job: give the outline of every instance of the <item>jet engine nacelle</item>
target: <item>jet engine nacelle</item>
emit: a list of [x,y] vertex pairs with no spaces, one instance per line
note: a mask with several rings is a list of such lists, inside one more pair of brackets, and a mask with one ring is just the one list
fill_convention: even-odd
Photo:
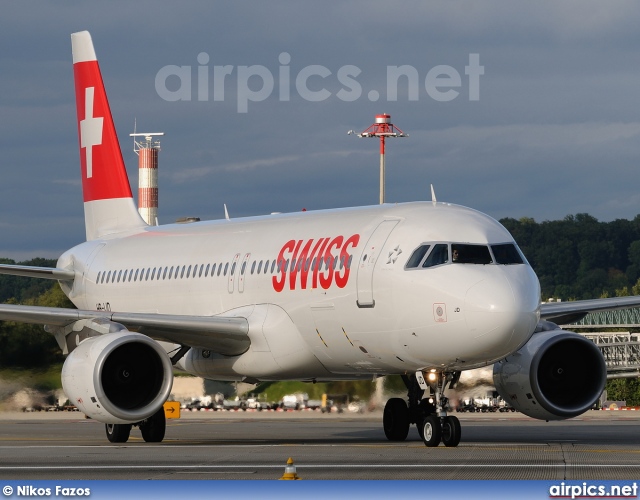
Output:
[[573,332],[557,329],[535,333],[527,343],[518,351],[495,364],[493,375],[495,385],[499,394],[516,409],[531,417],[546,420],[557,420],[575,417],[592,408],[604,389],[607,375],[605,362],[600,351],[594,343],[584,337]]
[[79,343],[66,359],[62,371],[62,383],[65,394],[85,415],[104,423],[113,424],[136,423],[148,418],[160,409],[169,396],[172,387],[173,377],[172,364],[167,354],[158,343],[146,336],[125,329],[119,332],[89,337]]

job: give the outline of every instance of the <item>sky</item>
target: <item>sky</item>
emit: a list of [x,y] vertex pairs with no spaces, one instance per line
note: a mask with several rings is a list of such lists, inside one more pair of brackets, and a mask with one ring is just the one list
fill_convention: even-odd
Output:
[[428,200],[433,183],[438,200],[473,207],[495,218],[529,216],[540,222],[586,212],[603,221],[634,218],[640,211],[638,187],[640,151],[640,3],[629,1],[462,2],[386,1],[300,2],[118,1],[107,2],[10,2],[3,5],[0,34],[0,256],[22,260],[38,256],[50,258],[85,240],[70,37],[71,32],[91,31],[133,190],[137,194],[137,160],[130,135],[136,122],[137,132],[164,132],[159,163],[159,222],[168,224],[183,216],[197,216],[204,220],[224,218],[224,203],[231,217],[376,204],[379,197],[379,141],[346,134],[365,130],[381,112],[410,137],[387,140],[387,202]]

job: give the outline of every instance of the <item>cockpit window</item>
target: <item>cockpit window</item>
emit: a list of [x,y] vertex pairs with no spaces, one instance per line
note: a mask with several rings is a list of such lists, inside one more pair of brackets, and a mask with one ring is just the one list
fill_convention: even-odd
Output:
[[448,244],[436,244],[426,259],[422,267],[425,268],[431,267],[443,264],[448,262]]
[[505,244],[491,245],[491,249],[495,258],[497,264],[501,264],[505,265],[512,264],[524,264],[523,260],[515,245],[510,243]]
[[412,254],[407,263],[405,267],[407,269],[413,268],[417,268],[429,249],[431,245],[422,245],[416,249]]
[[452,262],[466,264],[488,264],[492,263],[492,258],[487,246],[481,245],[455,244],[451,244],[452,254]]

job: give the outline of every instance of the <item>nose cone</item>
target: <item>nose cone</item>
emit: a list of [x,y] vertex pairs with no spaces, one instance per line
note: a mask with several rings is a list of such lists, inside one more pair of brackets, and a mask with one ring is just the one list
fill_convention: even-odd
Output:
[[479,282],[469,288],[465,297],[465,318],[470,336],[473,340],[475,347],[485,353],[496,354],[498,359],[507,355],[522,345],[532,333],[538,320],[539,286],[534,274],[528,272],[528,266],[497,267]]

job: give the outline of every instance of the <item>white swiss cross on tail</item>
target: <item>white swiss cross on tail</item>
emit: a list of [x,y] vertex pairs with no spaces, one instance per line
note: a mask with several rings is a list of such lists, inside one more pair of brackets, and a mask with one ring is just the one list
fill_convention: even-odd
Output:
[[80,136],[81,148],[86,148],[85,154],[86,162],[86,174],[87,178],[91,178],[93,173],[92,162],[92,147],[102,145],[103,117],[93,117],[94,92],[96,87],[87,87],[85,90],[85,119],[80,121]]

